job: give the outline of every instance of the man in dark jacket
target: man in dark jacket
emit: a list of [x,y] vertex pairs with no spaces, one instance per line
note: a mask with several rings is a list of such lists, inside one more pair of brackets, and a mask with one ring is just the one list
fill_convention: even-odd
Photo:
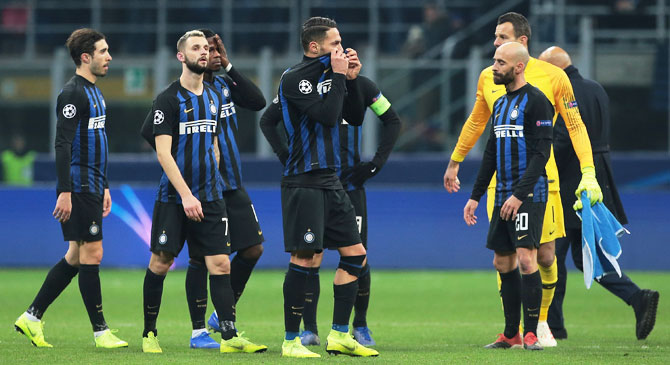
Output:
[[[572,64],[569,55],[560,47],[550,47],[541,54],[539,58],[564,69],[571,82],[580,113],[586,126],[592,147],[597,180],[603,191],[603,203],[623,225],[628,222],[613,179],[608,143],[610,126],[609,99],[603,87],[595,81],[584,79]],[[548,322],[555,339],[567,339],[567,332],[565,328],[562,307],[566,290],[567,272],[565,262],[568,249],[572,247],[572,256],[575,266],[582,272],[581,223],[575,214],[569,214],[575,201],[574,193],[581,177],[579,161],[575,154],[563,119],[559,116],[554,129],[554,152],[560,178],[561,198],[565,213],[566,237],[556,240],[556,251],[558,270],[558,280],[555,294],[548,316]],[[659,297],[659,292],[647,289],[641,289],[623,272],[621,278],[617,275],[607,275],[596,281],[606,289],[633,307],[636,318],[636,335],[638,339],[645,339],[654,327]]]

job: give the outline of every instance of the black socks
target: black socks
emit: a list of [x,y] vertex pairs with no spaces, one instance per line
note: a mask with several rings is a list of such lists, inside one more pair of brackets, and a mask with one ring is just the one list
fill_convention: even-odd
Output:
[[305,303],[305,295],[307,284],[309,268],[290,263],[289,268],[286,274],[283,286],[284,306],[285,331],[298,333]]
[[334,295],[333,325],[341,325],[348,326],[352,310],[355,302],[358,289],[358,280],[342,285],[333,285]]
[[27,311],[30,314],[40,319],[41,319],[44,313],[49,306],[62,292],[69,284],[74,277],[79,272],[79,268],[69,265],[64,257],[55,265],[51,269],[47,275],[37,295]]
[[369,265],[366,264],[363,268],[361,275],[358,280],[358,290],[354,306],[354,313],[353,327],[367,327],[367,310],[369,305],[370,295],[370,288],[371,282]]
[[102,306],[102,300],[99,273],[99,265],[80,264],[78,281],[81,295],[89,317],[94,332],[102,331],[108,329],[107,325],[104,318]]
[[532,332],[537,335],[537,324],[538,324],[540,308],[542,299],[542,282],[539,270],[531,274],[522,275],[522,297],[524,321],[524,335],[529,332]]
[[[502,298],[505,320],[505,328],[504,333],[505,337],[510,338],[514,337],[519,332],[520,316],[521,296],[522,286],[520,273],[518,267],[509,273],[500,273],[501,283],[501,287],[500,294]],[[538,306],[538,314],[539,312],[539,304]]]
[[195,262],[192,260],[189,264],[186,274],[185,285],[187,301],[193,329],[196,330],[205,328],[205,318],[208,301],[207,278],[208,271],[204,264],[199,262]]
[[309,271],[305,296],[305,307],[303,313],[303,321],[305,330],[318,334],[317,321],[317,308],[320,295],[320,286],[319,267],[314,268],[310,268]]
[[209,278],[210,284],[210,290],[213,304],[217,312],[222,332],[222,339],[227,340],[236,336],[236,330],[234,326],[235,318],[235,304],[234,297],[231,285],[231,279],[229,274],[215,275],[210,274]]
[[254,268],[258,260],[259,259],[252,260],[247,258],[243,258],[238,252],[231,262],[231,284],[234,295],[235,302],[236,304],[242,294]]
[[147,337],[149,332],[154,332],[154,335],[157,335],[156,327],[156,323],[160,307],[165,276],[154,274],[151,270],[147,268],[144,281],[143,290],[144,327],[143,337]]

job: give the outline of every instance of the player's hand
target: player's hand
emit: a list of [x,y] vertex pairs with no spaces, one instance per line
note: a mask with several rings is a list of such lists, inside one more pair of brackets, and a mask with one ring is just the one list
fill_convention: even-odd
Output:
[[450,193],[458,192],[460,189],[460,181],[457,176],[459,169],[460,163],[453,160],[450,160],[447,168],[443,177],[445,189]]
[[374,176],[378,173],[380,169],[374,163],[370,161],[371,162],[363,162],[358,164],[351,168],[347,171],[342,174],[343,178],[343,182],[352,184],[357,187],[362,187],[366,180]]
[[227,56],[227,52],[223,43],[222,40],[218,34],[214,35],[214,40],[217,46],[218,51],[221,57],[221,63],[223,68],[225,69],[230,63],[230,62]]
[[67,222],[70,218],[72,209],[71,196],[71,192],[61,192],[58,197],[55,209],[52,213],[55,219],[56,219],[61,223]]
[[105,189],[104,191],[103,204],[103,213],[102,215],[104,219],[106,217],[110,214],[112,206],[112,201],[109,189]]
[[578,200],[575,204],[576,210],[581,209],[582,207],[580,196],[583,191],[586,191],[588,197],[592,206],[597,203],[603,201],[603,195],[600,187],[596,178],[595,168],[591,166],[586,167],[582,168],[582,178],[575,193]]
[[348,69],[346,75],[347,80],[353,80],[357,78],[361,70],[362,66],[357,54],[357,51],[351,48],[346,48],[346,55],[348,62]]
[[466,223],[468,226],[472,226],[477,223],[477,217],[478,216],[474,215],[475,211],[478,206],[478,202],[472,199],[469,199],[464,208],[464,219]]
[[502,219],[507,221],[516,219],[517,213],[519,209],[523,202],[517,198],[512,194],[505,202],[502,207],[500,211],[500,216]]
[[187,196],[182,198],[182,204],[186,215],[189,219],[194,221],[199,222],[204,218],[204,214],[203,214],[201,202],[191,194]]
[[346,75],[348,70],[348,62],[346,56],[343,51],[336,47],[331,52],[331,67],[334,73],[338,73]]

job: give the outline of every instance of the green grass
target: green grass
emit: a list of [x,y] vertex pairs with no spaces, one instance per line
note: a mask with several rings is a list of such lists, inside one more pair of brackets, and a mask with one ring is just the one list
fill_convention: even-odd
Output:
[[[539,352],[515,350],[484,350],[482,346],[493,341],[504,325],[494,272],[374,271],[372,281],[372,298],[369,319],[381,356],[376,359],[329,357],[322,346],[316,350],[324,357],[313,361],[399,363],[468,363],[472,364],[531,363],[612,363],[619,362],[645,364],[670,362],[670,322],[669,313],[670,273],[632,273],[631,277],[642,287],[653,288],[661,292],[661,296],[656,327],[646,341],[635,340],[634,315],[632,309],[596,284],[587,291],[579,274],[571,273],[565,307],[566,324],[570,339],[559,342],[559,347]],[[184,271],[171,272],[166,281],[158,326],[163,355],[141,354],[143,270],[103,270],[101,274],[105,315],[110,326],[119,330],[117,335],[130,343],[129,349],[103,350],[94,348],[90,325],[78,291],[76,279],[49,309],[44,319],[46,339],[55,346],[51,349],[33,348],[27,339],[13,331],[13,322],[27,307],[39,288],[47,270],[3,270],[0,274],[0,363],[56,364],[61,363],[174,363],[219,361],[276,363],[288,361],[280,357],[283,328],[282,289],[283,273],[279,271],[258,271],[254,273],[238,306],[238,327],[255,342],[269,345],[269,351],[263,354],[244,354],[222,355],[215,351],[189,349],[190,324],[184,291]],[[332,310],[331,270],[323,270],[319,320],[322,342],[329,329]]]

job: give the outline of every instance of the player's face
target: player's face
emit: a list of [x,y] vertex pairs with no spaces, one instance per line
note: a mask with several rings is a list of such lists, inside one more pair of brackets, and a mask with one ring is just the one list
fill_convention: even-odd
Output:
[[104,77],[107,73],[109,64],[112,59],[111,55],[109,53],[109,47],[105,39],[100,39],[95,44],[95,49],[91,57],[90,69],[91,73],[97,77]]
[[514,31],[514,27],[511,22],[506,22],[501,24],[497,25],[495,32],[494,46],[497,48],[501,45],[508,42],[513,41],[518,41],[515,35]]
[[330,54],[332,50],[336,48],[343,52],[342,41],[341,37],[337,28],[331,28],[326,32],[326,36],[323,40],[319,45],[319,57],[326,54]]
[[209,60],[207,68],[208,71],[217,72],[221,69],[222,65],[221,59],[221,55],[216,44],[214,36],[207,39],[209,47]]
[[500,53],[502,52],[497,52],[494,56],[494,63],[492,67],[493,77],[494,83],[498,85],[505,85],[509,84],[514,81],[515,77],[514,69],[514,65],[510,62],[509,63],[506,57]]
[[189,70],[197,74],[203,74],[207,69],[209,58],[209,45],[205,37],[191,37],[186,40],[182,53],[184,56],[184,62]]

